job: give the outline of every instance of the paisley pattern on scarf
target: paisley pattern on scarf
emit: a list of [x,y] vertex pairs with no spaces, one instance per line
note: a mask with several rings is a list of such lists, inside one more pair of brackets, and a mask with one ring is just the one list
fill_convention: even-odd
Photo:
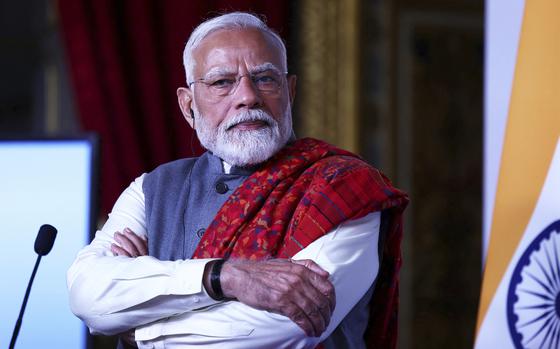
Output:
[[209,258],[213,257],[258,260],[273,258],[289,258],[318,238],[324,235],[345,221],[362,217],[371,212],[382,211],[389,213],[390,223],[380,244],[384,239],[382,259],[371,306],[370,329],[376,333],[368,331],[368,346],[390,348],[396,345],[398,297],[398,273],[401,264],[400,245],[402,237],[401,215],[408,202],[408,195],[392,186],[390,181],[380,172],[363,161],[357,156],[321,141],[310,138],[304,138],[289,144],[244,181],[227,200],[207,229],[192,258]]

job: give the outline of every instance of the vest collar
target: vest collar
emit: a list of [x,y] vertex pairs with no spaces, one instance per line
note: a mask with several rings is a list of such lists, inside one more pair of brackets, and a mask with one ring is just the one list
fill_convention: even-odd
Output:
[[[209,165],[209,169],[211,174],[222,174],[241,175],[248,176],[254,173],[258,169],[260,168],[260,165],[248,166],[246,167],[232,166],[228,164],[220,158],[216,156],[211,152],[207,151],[201,156],[206,158]],[[229,167],[229,172],[224,172],[224,168],[225,166]]]

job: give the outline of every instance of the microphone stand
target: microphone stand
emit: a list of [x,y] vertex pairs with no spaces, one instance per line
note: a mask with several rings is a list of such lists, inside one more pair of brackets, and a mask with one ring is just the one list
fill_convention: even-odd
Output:
[[23,316],[29,296],[32,285],[42,256],[38,254],[34,268],[29,281],[20,312],[17,320],[15,326],[12,336],[10,344],[9,349],[14,349],[18,334],[19,334]]

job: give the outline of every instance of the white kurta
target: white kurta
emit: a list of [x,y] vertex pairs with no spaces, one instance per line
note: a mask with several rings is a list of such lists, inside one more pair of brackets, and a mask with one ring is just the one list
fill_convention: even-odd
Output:
[[86,323],[92,333],[115,334],[135,328],[136,341],[140,348],[310,348],[328,337],[374,282],[379,268],[377,248],[381,213],[376,212],[359,219],[345,222],[295,255],[292,259],[311,259],[328,271],[336,292],[336,306],[327,329],[320,337],[307,337],[299,327],[285,316],[254,309],[237,301],[217,302],[208,296],[202,284],[202,277],[205,264],[211,259],[200,259],[169,261],[161,261],[149,256],[133,258],[113,255],[110,249],[114,233],[128,227],[140,236],[146,236],[144,200],[141,175],[119,197],[104,227],[97,232],[93,242],[81,250],[68,272],[67,279],[72,311]]

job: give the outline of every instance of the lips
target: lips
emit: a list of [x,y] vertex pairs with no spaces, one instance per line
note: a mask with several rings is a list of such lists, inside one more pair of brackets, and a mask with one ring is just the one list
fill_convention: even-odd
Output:
[[248,121],[243,121],[232,125],[227,128],[228,131],[235,128],[235,129],[242,130],[253,130],[262,128],[270,126],[268,122],[263,120],[246,120]]

